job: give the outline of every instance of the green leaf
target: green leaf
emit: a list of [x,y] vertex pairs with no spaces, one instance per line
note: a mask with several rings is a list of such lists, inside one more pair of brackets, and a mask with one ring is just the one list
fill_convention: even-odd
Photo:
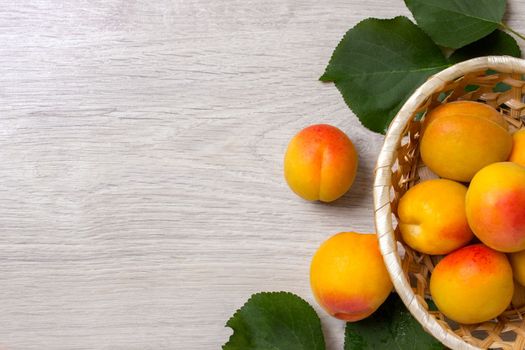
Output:
[[347,32],[335,50],[325,72],[319,79],[326,82],[330,81],[335,83],[347,104],[354,112],[364,126],[375,132],[385,132],[394,116],[412,92],[430,76],[447,67],[448,63],[441,51],[426,34],[406,17],[398,17],[391,19],[377,19],[369,18],[359,23]]
[[254,294],[229,320],[226,325],[235,331],[227,343],[223,345],[222,350],[325,350],[325,344],[319,317],[311,306],[305,301],[292,293],[282,292],[266,292]]
[[477,57],[492,55],[505,55],[517,57],[521,57],[521,50],[514,38],[501,30],[497,30],[487,36],[477,41],[455,51],[449,58],[450,63],[455,63]]
[[502,25],[502,20],[505,10],[506,4],[506,0],[405,0],[405,3],[422,29],[429,34],[436,43],[442,46],[453,48],[459,48],[471,43],[484,37],[489,34]]
[[354,323],[347,323],[345,334],[345,350],[373,350],[378,349],[401,350],[440,350],[447,349],[440,342],[424,331],[420,324],[414,319],[400,299],[396,294],[392,294],[382,306],[373,314],[369,317],[361,321]]

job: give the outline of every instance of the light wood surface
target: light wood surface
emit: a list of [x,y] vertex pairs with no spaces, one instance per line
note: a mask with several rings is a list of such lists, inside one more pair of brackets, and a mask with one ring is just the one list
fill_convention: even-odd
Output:
[[[147,349],[218,349],[232,333],[223,324],[253,292],[285,290],[297,293],[317,307],[324,326],[329,350],[341,349],[344,324],[327,316],[314,303],[307,280],[311,255],[323,240],[340,231],[373,232],[372,182],[374,165],[383,138],[362,128],[332,85],[318,82],[333,49],[347,29],[368,16],[387,17],[408,13],[402,1],[314,0],[166,0],[155,1],[99,0],[25,1],[3,0],[0,6],[0,344],[1,350]],[[353,139],[360,154],[360,168],[353,189],[337,203],[326,205],[302,201],[289,191],[282,177],[282,159],[288,140],[304,126],[321,122],[339,126]],[[509,24],[518,30],[525,30],[525,7],[511,0]]]

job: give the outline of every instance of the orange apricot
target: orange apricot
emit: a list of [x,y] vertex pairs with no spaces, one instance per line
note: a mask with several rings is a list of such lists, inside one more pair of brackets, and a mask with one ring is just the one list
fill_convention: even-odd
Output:
[[525,250],[510,254],[509,256],[515,280],[523,286],[525,286]]
[[509,159],[509,161],[516,163],[520,165],[525,166],[525,129],[523,129],[518,131],[513,134],[513,145],[511,153]]
[[437,307],[444,315],[457,322],[467,324],[479,323],[495,318],[505,310],[511,302],[514,290],[514,284],[511,266],[505,254],[495,251],[482,244],[476,244],[459,249],[446,256],[435,267],[430,278],[430,289],[431,295]]
[[317,200],[328,202],[334,201],[346,193],[352,185],[356,174],[358,163],[357,153],[353,144],[346,134],[336,127],[324,124],[319,124],[308,127],[299,132],[289,143],[284,160],[284,174],[289,187],[299,196],[309,201]]
[[454,181],[445,179],[435,179],[422,182],[411,188],[401,197],[398,207],[399,227],[404,241],[411,247],[420,252],[428,254],[446,254],[466,244],[473,238],[473,234],[468,225],[465,208],[465,197],[468,189],[463,185]]
[[362,234],[351,232],[344,232],[335,235],[324,242],[317,251],[312,259],[310,273],[310,282],[313,293],[317,301],[330,315],[343,320],[352,322],[360,320],[369,316],[383,303],[390,293],[393,287],[379,249],[378,242],[375,234]]
[[475,235],[486,245],[498,251],[510,253],[525,250],[525,168],[512,162],[500,162],[489,165],[478,172],[471,181],[466,197],[466,209],[468,222]]
[[424,128],[420,146],[420,150],[423,161],[432,171],[441,177],[463,182],[467,182],[471,180],[475,173],[485,166],[493,163],[507,160],[512,148],[512,137],[508,130],[505,118],[492,107],[482,103],[470,101],[457,101],[443,104],[429,112],[425,119]]

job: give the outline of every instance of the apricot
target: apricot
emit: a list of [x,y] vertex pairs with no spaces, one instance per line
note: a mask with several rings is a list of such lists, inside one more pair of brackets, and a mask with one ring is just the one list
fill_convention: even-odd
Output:
[[471,101],[457,101],[443,104],[429,112],[426,117],[420,147],[420,151],[423,162],[435,173],[441,177],[464,182],[470,181],[476,172],[485,166],[493,163],[507,160],[512,148],[512,137],[508,130],[505,118],[493,108],[485,104]]
[[289,187],[299,196],[309,201],[318,200],[325,202],[331,202],[345,194],[352,185],[357,171],[358,159],[354,145],[344,132],[337,128],[326,124],[320,124],[307,127],[294,136],[287,148],[284,161],[284,174]]
[[520,165],[525,166],[525,129],[523,129],[518,131],[513,134],[513,145],[511,153],[509,159],[509,161],[516,163]]
[[486,245],[496,250],[509,253],[525,250],[525,167],[509,162],[500,162],[489,165],[478,172],[471,181],[466,197],[466,211],[469,224],[475,235]]
[[398,205],[399,227],[404,241],[411,247],[420,252],[428,254],[446,254],[466,244],[473,238],[473,234],[468,225],[465,209],[465,197],[468,189],[463,185],[454,181],[445,179],[435,179],[422,182],[409,189],[401,198]]
[[514,285],[511,266],[505,254],[493,250],[482,244],[477,244],[461,248],[446,256],[435,266],[430,279],[430,289],[431,295],[437,307],[445,315],[456,322],[468,324],[480,323],[494,318],[501,314],[508,306],[512,300]]
[[393,287],[379,249],[378,242],[375,234],[362,234],[351,232],[345,232],[334,235],[324,242],[317,251],[312,259],[310,273],[310,280],[312,291],[317,301],[330,315],[343,320],[352,322],[360,320],[369,316],[385,301]]
[[510,260],[515,280],[523,286],[525,286],[525,250],[523,251],[522,251],[510,254]]

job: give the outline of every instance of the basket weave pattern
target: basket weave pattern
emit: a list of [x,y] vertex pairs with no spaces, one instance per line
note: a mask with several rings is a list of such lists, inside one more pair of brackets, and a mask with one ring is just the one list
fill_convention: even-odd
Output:
[[[374,190],[374,200],[376,227],[383,256],[397,292],[412,313],[425,329],[450,348],[460,350],[468,350],[494,348],[507,349],[525,349],[525,293],[522,287],[517,293],[510,308],[495,320],[476,325],[459,325],[446,319],[439,311],[430,311],[425,298],[429,298],[429,279],[434,266],[440,258],[419,253],[402,244],[405,252],[402,258],[398,252],[399,230],[397,226],[397,207],[400,197],[412,186],[422,180],[432,177],[430,172],[421,162],[419,155],[419,140],[425,113],[442,103],[460,100],[470,100],[482,102],[492,106],[505,116],[511,130],[523,127],[522,118],[525,114],[525,105],[522,101],[525,90],[525,61],[509,57],[490,56],[478,58],[455,65],[433,76],[410,97],[391,124],[377,163]],[[494,92],[494,88],[501,83],[511,87],[506,92]]]

